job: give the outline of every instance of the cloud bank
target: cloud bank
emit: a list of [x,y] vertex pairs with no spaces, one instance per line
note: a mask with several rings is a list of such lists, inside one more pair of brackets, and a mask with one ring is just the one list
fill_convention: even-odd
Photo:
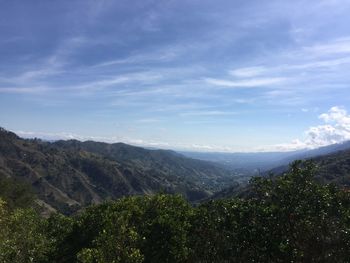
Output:
[[350,140],[350,115],[344,107],[334,106],[328,110],[328,112],[318,115],[319,119],[323,121],[323,125],[312,126],[305,131],[305,136],[304,140],[297,139],[288,144],[283,144],[275,145],[275,149],[285,151],[291,150],[308,149],[312,149],[329,145],[333,144],[342,143],[346,141]]

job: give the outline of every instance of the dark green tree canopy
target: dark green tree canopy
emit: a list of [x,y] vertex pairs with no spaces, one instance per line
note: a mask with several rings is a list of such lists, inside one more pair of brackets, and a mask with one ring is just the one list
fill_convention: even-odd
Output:
[[9,209],[4,200],[0,198],[0,262],[121,262],[125,263],[158,262],[314,262],[349,262],[350,254],[350,196],[349,192],[331,185],[322,185],[314,181],[315,166],[309,162],[294,162],[287,173],[280,177],[255,178],[251,181],[252,193],[249,197],[243,199],[235,198],[210,201],[195,207],[191,206],[182,196],[161,194],[150,196],[138,196],[124,198],[88,208],[80,214],[70,218],[56,213],[48,219],[44,219],[37,215],[34,210],[21,208]]

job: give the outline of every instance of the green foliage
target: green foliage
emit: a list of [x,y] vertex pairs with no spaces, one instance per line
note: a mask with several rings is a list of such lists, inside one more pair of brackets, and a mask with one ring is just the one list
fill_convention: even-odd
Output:
[[[350,195],[346,192],[337,190],[333,185],[321,185],[313,182],[314,166],[310,163],[295,162],[291,167],[290,172],[281,177],[275,178],[256,178],[252,180],[254,196],[247,200],[224,200],[212,202],[201,206],[197,211],[198,214],[195,219],[196,233],[194,237],[194,256],[197,261],[220,262],[224,260],[242,262],[347,262],[350,254],[349,227]],[[199,253],[204,248],[205,253]]]
[[187,259],[189,252],[189,246],[187,238],[189,233],[190,223],[189,218],[192,213],[192,209],[186,201],[179,196],[174,196],[158,195],[149,199],[145,207],[145,214],[143,221],[142,228],[140,232],[143,238],[141,250],[145,256],[145,262],[183,262]]
[[74,218],[56,214],[47,219],[40,218],[33,210],[17,209],[11,212],[6,207],[5,202],[0,199],[0,262],[70,262],[93,263],[112,262],[116,263],[183,262],[349,262],[350,254],[350,193],[337,188],[333,185],[320,185],[314,181],[314,166],[308,162],[295,162],[288,173],[280,177],[256,178],[251,181],[253,195],[246,199],[226,199],[207,202],[197,207],[192,207],[180,196],[173,196],[162,194],[152,196],[123,198],[112,202],[90,207]]
[[[88,209],[76,219],[71,235],[67,237],[71,244],[67,257],[74,254],[82,262],[184,262],[189,255],[188,232],[190,228],[190,219],[193,209],[182,197],[161,194],[150,197],[132,197],[120,199],[114,202],[92,207]],[[69,259],[73,262],[73,258]]]
[[5,202],[0,199],[0,262],[8,263],[16,262],[20,263],[35,262],[47,262],[48,257],[47,257],[51,249],[51,245],[46,233],[46,221],[38,215],[33,209],[17,209],[11,212],[5,208]]
[[46,234],[49,239],[51,243],[52,248],[51,252],[49,256],[49,262],[67,262],[69,257],[65,256],[69,253],[70,242],[69,237],[73,230],[74,219],[57,213],[58,214],[52,214],[46,221]]
[[34,203],[35,196],[33,190],[29,184],[11,178],[1,177],[0,173],[0,196],[6,203],[8,209],[23,208],[31,207]]
[[[99,208],[86,211],[79,221],[80,233],[81,237],[94,237],[88,240],[89,248],[82,248],[78,253],[78,259],[82,262],[119,262],[134,263],[143,262],[143,258],[137,245],[138,245],[140,238],[134,225],[136,221],[140,223],[140,214],[142,211],[136,202],[136,198],[118,200],[117,202],[104,207],[102,211]],[[91,219],[99,222],[95,225],[96,229],[89,229],[89,226]]]

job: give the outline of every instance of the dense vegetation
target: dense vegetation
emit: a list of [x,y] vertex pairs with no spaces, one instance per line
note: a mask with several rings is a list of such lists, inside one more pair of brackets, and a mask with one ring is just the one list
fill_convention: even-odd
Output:
[[319,172],[318,173],[317,178],[320,182],[327,183],[331,182],[341,187],[346,187],[346,188],[350,187],[350,150],[340,151],[336,153],[318,157],[314,159],[315,162],[319,168]]
[[88,208],[80,214],[73,217],[68,217],[55,213],[45,220],[32,209],[8,207],[5,201],[0,201],[0,262],[169,262],[349,262],[350,254],[350,193],[333,185],[323,185],[314,181],[314,166],[309,163],[296,162],[291,167],[290,171],[281,177],[256,178],[251,181],[253,191],[251,197],[244,199],[225,199],[213,201],[194,207],[179,195],[169,195],[161,194],[150,196],[128,197]]
[[20,208],[27,208],[33,205],[36,197],[30,185],[22,181],[17,180],[12,178],[0,177],[0,196],[5,203],[9,209]]

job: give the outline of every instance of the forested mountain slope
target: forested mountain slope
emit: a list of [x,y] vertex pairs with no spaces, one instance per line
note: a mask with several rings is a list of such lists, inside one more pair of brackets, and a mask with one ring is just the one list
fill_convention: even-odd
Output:
[[30,140],[21,138],[11,132],[0,129],[0,177],[13,177],[30,183],[45,206],[50,209],[54,209],[68,214],[74,212],[87,205],[101,202],[107,199],[112,199],[124,196],[151,194],[162,191],[168,193],[182,193],[189,201],[195,201],[210,196],[213,192],[221,189],[225,186],[235,183],[232,173],[212,163],[191,159],[171,151],[157,150],[149,150],[120,143],[112,144],[93,142],[81,142],[74,140],[68,141],[46,142],[36,139]]

